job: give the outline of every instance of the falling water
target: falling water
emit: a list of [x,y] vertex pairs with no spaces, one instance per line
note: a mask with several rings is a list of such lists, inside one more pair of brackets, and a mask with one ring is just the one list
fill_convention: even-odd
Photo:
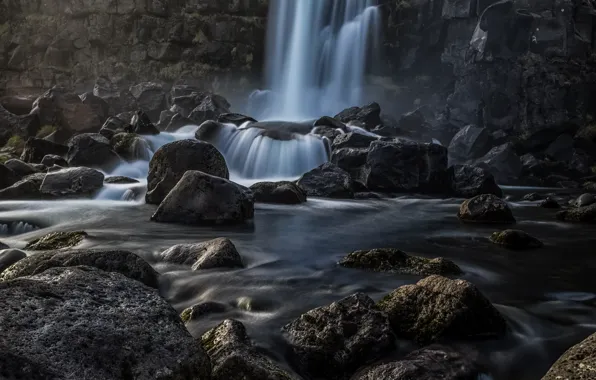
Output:
[[[268,54],[266,73],[268,87],[273,95],[267,98],[267,110],[261,110],[261,118],[291,120],[299,120],[329,114],[334,114],[348,107],[361,104],[362,90],[368,63],[377,59],[380,46],[379,40],[381,32],[380,14],[375,0],[273,0],[270,5],[267,48]],[[267,92],[256,92],[255,97],[267,96]]]

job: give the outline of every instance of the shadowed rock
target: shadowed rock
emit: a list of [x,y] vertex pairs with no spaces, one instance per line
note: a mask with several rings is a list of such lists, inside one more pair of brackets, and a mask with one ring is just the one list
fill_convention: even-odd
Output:
[[568,222],[577,223],[596,223],[596,204],[592,204],[592,205],[584,207],[574,208],[562,211],[556,214],[557,219]]
[[49,154],[58,156],[62,156],[66,155],[68,151],[68,147],[64,145],[55,143],[47,140],[35,138],[29,138],[26,143],[23,151],[21,155],[21,160],[31,163],[40,163],[45,156]]
[[77,167],[75,168],[69,168],[61,169],[57,171],[53,171],[46,174],[40,187],[40,192],[43,196],[54,197],[81,196],[88,196],[93,194],[103,187],[104,175],[97,170],[84,167]]
[[26,249],[31,250],[53,250],[73,247],[81,243],[88,235],[85,231],[72,231],[70,232],[56,232],[48,234],[31,242],[27,245]]
[[305,191],[308,196],[334,198],[354,198],[354,191],[352,187],[352,180],[349,174],[342,169],[331,163],[326,163],[304,174],[296,183]]
[[5,270],[14,264],[23,259],[27,257],[26,253],[22,251],[15,249],[4,249],[0,246],[0,261],[0,275]]
[[230,308],[226,305],[221,303],[215,302],[204,302],[190,307],[185,309],[180,315],[181,318],[184,323],[188,323],[197,320],[206,315],[226,312]]
[[176,264],[192,266],[193,270],[209,269],[216,268],[241,268],[244,266],[241,257],[232,241],[226,238],[219,238],[196,244],[182,244],[176,245],[168,249],[161,253],[161,257],[163,261]]
[[596,334],[593,334],[583,341],[567,350],[550,369],[546,375],[541,380],[559,380],[563,379],[576,380],[586,380],[593,379],[596,374]]
[[463,202],[458,213],[458,216],[460,220],[466,223],[506,224],[514,224],[516,221],[511,210],[506,202],[494,195],[490,194],[483,194],[467,200]]
[[260,203],[296,204],[303,203],[307,200],[305,191],[293,182],[283,181],[281,182],[260,182],[253,185],[250,188],[253,193],[255,198],[255,202]]
[[108,140],[103,136],[97,133],[95,134],[83,134],[73,137],[68,144],[69,149],[66,157],[70,166],[83,166],[103,168],[107,170],[116,167],[120,161],[120,156],[113,150]]
[[501,189],[497,184],[493,175],[488,171],[480,167],[465,165],[456,165],[448,169],[452,172],[448,175],[452,178],[452,190],[455,195],[461,197],[469,198],[484,194],[492,194],[500,198],[504,195]]
[[512,250],[521,250],[534,249],[543,247],[543,243],[539,240],[521,230],[514,230],[511,229],[498,232],[494,232],[490,237],[490,241],[496,244]]

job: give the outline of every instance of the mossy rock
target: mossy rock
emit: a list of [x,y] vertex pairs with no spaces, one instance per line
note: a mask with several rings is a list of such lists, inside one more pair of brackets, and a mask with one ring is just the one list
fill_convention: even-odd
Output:
[[36,138],[44,139],[52,134],[57,131],[57,127],[52,125],[45,125],[40,128],[36,135]]
[[523,231],[519,230],[508,229],[500,232],[495,232],[490,236],[489,240],[495,244],[500,245],[508,249],[516,250],[520,250],[535,249],[543,247],[544,244],[539,240],[530,235]]
[[568,222],[577,223],[596,223],[596,204],[592,204],[592,205],[584,207],[574,208],[562,211],[556,214],[557,219]]
[[404,252],[397,249],[387,248],[382,249],[362,250],[350,253],[339,262],[339,265],[349,268],[355,268],[369,270],[379,272],[385,272],[412,275],[431,275],[435,274],[444,275],[457,275],[463,272],[456,264],[449,260],[442,258],[434,258],[432,259],[409,255]]
[[492,194],[483,194],[467,200],[463,202],[458,213],[458,217],[462,222],[467,223],[498,224],[515,224],[516,220],[513,215],[512,211],[507,203],[503,200]]
[[225,312],[229,308],[224,304],[216,302],[204,302],[190,307],[183,310],[180,317],[184,323],[188,323],[192,321],[196,320],[206,315],[211,314],[221,313]]
[[81,243],[88,234],[83,231],[70,231],[68,232],[57,232],[51,233],[29,243],[26,247],[27,250],[53,250],[73,247]]
[[14,151],[15,152],[19,154],[22,152],[25,146],[25,142],[21,136],[15,135],[14,135],[7,141],[4,147]]

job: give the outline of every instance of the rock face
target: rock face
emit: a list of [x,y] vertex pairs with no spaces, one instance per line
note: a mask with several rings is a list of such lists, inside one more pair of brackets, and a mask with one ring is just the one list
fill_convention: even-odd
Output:
[[250,190],[223,178],[217,177],[198,171],[191,171],[186,172],[161,203],[151,219],[158,222],[189,224],[227,224],[242,223],[254,217],[254,199]]
[[503,194],[501,189],[497,184],[493,175],[488,171],[480,167],[465,165],[456,165],[448,169],[452,172],[448,176],[452,178],[452,190],[455,195],[461,197],[469,198],[484,194],[491,194],[501,198]]
[[282,181],[284,182],[262,182],[254,184],[250,188],[254,195],[255,202],[266,203],[291,204],[297,204],[306,202],[307,198],[305,191],[293,182]]
[[560,379],[581,380],[585,380],[593,378],[596,372],[596,334],[593,334],[582,342],[572,347],[563,354],[542,379],[543,380],[556,380]]
[[228,305],[216,302],[206,302],[197,304],[185,309],[180,315],[183,322],[188,323],[199,319],[204,316],[211,314],[218,313],[223,313],[229,309]]
[[283,328],[284,335],[290,346],[288,354],[290,361],[299,373],[307,378],[342,379],[352,373],[359,367],[373,361],[394,348],[394,337],[386,316],[378,310],[373,301],[366,295],[358,293],[326,306],[317,308],[306,313]]
[[26,248],[30,250],[51,250],[74,247],[79,244],[88,236],[86,232],[82,231],[73,231],[69,232],[57,232],[51,233],[29,243]]
[[211,380],[243,379],[248,380],[296,380],[297,378],[289,374],[270,359],[258,352],[253,346],[242,323],[235,320],[225,320],[221,324],[205,333],[201,339],[203,347],[211,358],[212,368]]
[[484,128],[479,128],[473,125],[468,125],[459,131],[453,138],[449,146],[449,165],[461,164],[473,159],[481,157],[489,151],[491,142],[489,132]]
[[[182,380],[209,379],[210,367],[209,358],[185,328],[174,309],[152,289],[116,273],[110,273],[87,267],[55,268],[33,276],[0,283],[0,318],[4,333],[0,339],[0,365],[3,369],[3,375],[8,378],[114,379],[133,378],[156,378],[172,380]],[[28,373],[31,367],[15,365],[21,363],[27,363],[34,367],[38,377],[30,377]]]
[[514,224],[516,221],[511,210],[506,202],[492,194],[483,194],[467,200],[463,202],[458,213],[458,216],[460,220],[466,223],[484,223],[507,224]]
[[120,158],[110,145],[109,141],[103,136],[99,134],[81,134],[74,137],[69,141],[68,146],[67,160],[70,166],[82,166],[95,167],[107,169],[115,167],[120,162]]
[[0,252],[0,276],[3,271],[10,267],[10,266],[27,257],[25,252],[15,249],[2,249]]
[[193,270],[209,269],[216,268],[239,268],[243,267],[242,259],[232,241],[226,238],[219,238],[196,244],[180,244],[172,247],[161,253],[162,260],[166,262],[192,266]]
[[462,273],[461,269],[451,261],[443,258],[428,259],[423,257],[411,256],[397,249],[374,249],[367,251],[356,251],[351,253],[342,259],[339,263],[343,267],[365,269],[380,272],[386,272],[415,275],[423,275],[425,276],[434,274],[443,275],[457,275]]
[[490,241],[498,245],[504,246],[506,248],[515,250],[519,250],[541,248],[544,244],[539,240],[521,230],[503,230],[505,231],[497,232],[493,233],[490,238]]
[[159,204],[174,187],[186,172],[190,170],[197,170],[208,174],[226,179],[229,179],[229,172],[224,158],[218,150],[212,145],[206,142],[190,140],[181,140],[164,145],[156,151],[150,162],[146,199],[146,202],[150,204]]
[[354,191],[352,185],[352,180],[350,176],[346,171],[331,163],[326,163],[306,173],[297,181],[297,185],[305,191],[308,196],[332,198],[354,198]]
[[444,339],[461,340],[496,338],[503,336],[507,329],[506,322],[500,314],[475,286],[464,280],[453,280],[443,277],[434,275],[424,279],[413,285],[405,285],[395,290],[384,298],[378,304],[380,309],[387,313],[393,329],[398,337],[410,339],[422,344],[440,341]]
[[50,251],[37,253],[21,260],[1,274],[0,280],[10,280],[22,277],[37,275],[49,269],[54,268],[82,266],[87,266],[96,268],[106,272],[116,272],[153,288],[158,288],[158,275],[148,263],[138,256],[130,252],[115,250],[108,250],[104,251],[96,250],[68,250],[64,251]]

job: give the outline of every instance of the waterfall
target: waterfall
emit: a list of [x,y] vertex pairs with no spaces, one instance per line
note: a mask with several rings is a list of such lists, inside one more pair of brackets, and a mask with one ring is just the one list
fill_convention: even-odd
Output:
[[299,120],[337,113],[348,107],[362,104],[362,93],[368,62],[377,60],[380,49],[381,24],[379,11],[374,0],[271,0],[268,30],[266,75],[267,85],[273,96],[268,96],[267,109],[261,109],[261,118],[270,119]]

